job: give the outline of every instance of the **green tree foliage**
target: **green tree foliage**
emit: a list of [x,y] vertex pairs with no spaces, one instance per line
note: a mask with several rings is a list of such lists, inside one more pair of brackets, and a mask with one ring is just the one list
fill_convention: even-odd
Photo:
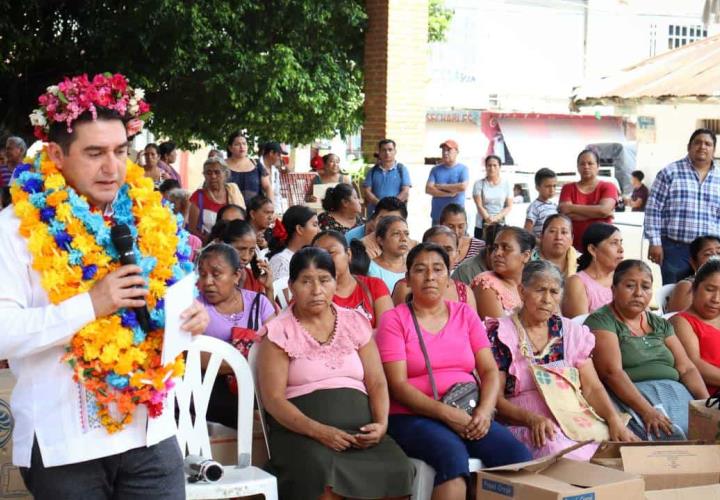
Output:
[[155,115],[150,128],[186,147],[196,140],[223,144],[230,131],[245,127],[252,136],[292,143],[308,143],[318,137],[355,131],[361,120],[363,31],[366,21],[362,0],[133,0],[27,0],[22,3],[0,0],[0,119],[0,131],[31,135],[28,117],[45,87],[69,75],[110,71],[125,73],[133,85],[145,88]]
[[428,43],[445,41],[446,37],[446,32],[449,27],[455,12],[451,9],[444,7],[444,0],[429,0],[428,5],[429,12],[428,31]]

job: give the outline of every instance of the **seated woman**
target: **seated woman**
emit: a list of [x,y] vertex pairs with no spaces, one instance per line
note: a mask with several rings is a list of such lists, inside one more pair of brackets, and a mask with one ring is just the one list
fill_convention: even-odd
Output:
[[640,260],[626,260],[617,266],[613,277],[611,302],[589,315],[585,323],[595,335],[596,341],[593,357],[596,369],[602,381],[614,396],[622,411],[630,413],[633,417],[630,423],[631,429],[643,440],[666,437],[684,438],[688,430],[688,402],[693,399],[708,398],[708,392],[698,370],[689,358],[668,321],[647,311],[652,295],[653,276],[649,266]]
[[[689,246],[690,260],[691,267],[694,273],[711,258],[720,256],[720,237],[716,236],[701,236],[694,239]],[[693,287],[694,275],[683,279],[676,283],[663,309],[666,313],[686,310],[691,305],[693,296]],[[657,304],[662,307],[664,304]]]
[[[499,385],[498,370],[491,353],[485,329],[474,310],[465,304],[446,300],[443,295],[449,280],[449,258],[440,246],[430,243],[421,243],[409,252],[407,259],[408,270],[407,277],[413,300],[396,307],[383,316],[377,334],[377,340],[391,395],[390,417],[388,431],[408,455],[428,463],[436,471],[433,498],[452,499],[465,499],[466,489],[465,479],[469,477],[468,459],[479,458],[487,468],[529,460],[531,456],[527,448],[514,438],[507,429],[493,420]],[[479,397],[472,414],[438,400],[455,384],[476,382],[473,373],[475,369],[480,378]],[[419,343],[421,339],[426,348],[427,361]]]
[[699,268],[695,275],[692,286],[693,296],[690,306],[684,311],[678,313],[669,320],[673,327],[688,356],[698,369],[711,395],[720,388],[720,293],[720,260],[712,259]]
[[529,260],[536,241],[532,233],[518,227],[508,226],[500,230],[495,238],[491,256],[492,271],[483,272],[474,278],[472,284],[477,305],[477,312],[483,320],[487,317],[498,318],[509,315],[522,304],[518,292],[518,286],[521,281],[522,269]]
[[388,290],[383,281],[376,278],[351,273],[351,264],[353,260],[353,254],[346,241],[345,236],[336,231],[329,230],[320,232],[313,240],[312,245],[328,252],[332,258],[335,266],[336,278],[336,290],[333,300],[334,304],[348,309],[352,309],[362,313],[368,320],[373,328],[377,327],[378,319],[387,311],[392,309],[393,305]]
[[563,316],[570,318],[590,313],[609,303],[612,299],[611,285],[613,281],[613,274],[617,266],[623,259],[624,252],[622,236],[618,228],[612,225],[603,223],[595,223],[588,227],[582,239],[583,253],[578,260],[577,273],[568,278],[562,302],[562,310]]
[[410,495],[414,470],[408,459],[394,441],[386,435],[389,401],[387,386],[370,325],[363,314],[334,305],[332,299],[336,292],[335,268],[332,258],[323,249],[308,247],[294,253],[290,265],[290,284],[295,302],[266,326],[266,340],[261,343],[258,364],[258,379],[263,402],[269,415],[270,469],[278,479],[279,497],[285,499],[385,498]]
[[270,241],[272,231],[271,227],[276,218],[273,202],[261,194],[249,200],[247,207],[247,219],[255,230],[257,237],[256,255],[260,258],[265,258],[268,251],[268,242]]
[[[201,254],[198,261],[198,277],[197,286],[200,292],[200,300],[205,306],[210,318],[205,334],[233,344],[247,357],[251,345],[258,339],[257,331],[276,313],[274,307],[266,297],[253,291],[242,289],[245,274],[236,251],[226,243],[209,245]],[[228,375],[216,378],[211,394],[207,415],[209,421],[217,422],[236,429],[238,416],[237,412],[238,402],[235,381],[230,367],[221,367],[220,374]]]
[[310,245],[315,235],[319,232],[318,219],[313,210],[304,206],[298,205],[290,207],[286,210],[281,220],[276,220],[269,246],[268,261],[275,281],[289,276],[289,264],[293,254],[305,246]]
[[465,210],[461,205],[454,203],[450,203],[442,210],[439,220],[439,224],[447,227],[457,234],[458,242],[458,256],[457,263],[452,268],[476,257],[485,246],[485,241],[472,237],[467,234],[467,214]]
[[325,211],[320,214],[318,218],[321,231],[330,229],[344,233],[364,223],[360,215],[362,211],[362,206],[355,190],[350,184],[339,184],[328,189],[322,202],[322,206]]
[[242,288],[263,294],[272,302],[274,302],[273,283],[274,277],[267,261],[263,259],[258,259],[256,253],[256,235],[254,229],[248,222],[240,220],[219,221],[214,227],[210,237],[210,242],[215,243],[219,242],[228,244],[234,248],[238,254],[241,265],[244,271],[244,276]]
[[[550,408],[539,390],[529,365],[542,365],[552,369],[576,368],[579,376],[579,387],[584,398],[595,413],[606,421],[610,440],[637,440],[633,433],[626,428],[599,379],[590,356],[595,344],[594,338],[586,328],[556,314],[563,291],[564,278],[555,265],[542,260],[529,262],[524,268],[519,289],[523,305],[515,317],[487,320],[488,334],[500,373],[501,394],[497,403],[498,417],[511,425],[510,430],[518,439],[531,449],[535,458],[546,456],[573,445],[577,442],[565,435],[554,414],[563,408]],[[587,445],[572,452],[566,457],[589,461],[598,445]],[[574,435],[578,438],[591,440],[591,436]],[[604,430],[604,424],[600,423],[600,428]]]
[[405,276],[405,257],[409,249],[410,240],[408,227],[406,222],[401,216],[387,216],[378,221],[374,234],[381,251],[379,256],[371,261],[368,272],[368,276],[376,277],[382,279],[391,293],[394,289],[396,283]]
[[217,216],[217,221],[245,220],[247,219],[246,210],[242,207],[238,205],[233,204],[229,204],[224,206],[218,211]]
[[342,172],[340,168],[340,159],[336,154],[329,153],[322,157],[323,164],[323,168],[317,172],[317,177],[314,178],[312,183],[306,196],[306,200],[310,202],[314,202],[318,201],[313,192],[313,186],[315,185],[344,183],[351,184],[351,179],[349,175]]
[[[450,263],[450,268],[453,269],[458,258],[457,245],[457,234],[443,224],[438,226],[433,226],[424,233],[422,242],[427,243],[434,243],[442,247],[448,255]],[[448,287],[444,294],[446,300],[456,301],[466,303],[473,309],[477,308],[474,295],[468,286],[460,281],[452,279],[448,281]],[[405,302],[411,292],[405,278],[397,282],[393,294],[393,302],[395,306]]]
[[577,269],[577,253],[572,244],[573,240],[572,229],[572,222],[569,217],[561,214],[553,214],[546,218],[543,224],[539,244],[535,249],[532,254],[531,260],[544,260],[555,264],[566,278],[575,274]]

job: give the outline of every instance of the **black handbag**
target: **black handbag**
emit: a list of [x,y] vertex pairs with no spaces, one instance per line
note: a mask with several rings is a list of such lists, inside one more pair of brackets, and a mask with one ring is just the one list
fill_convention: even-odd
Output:
[[[415,328],[423,354],[428,375],[433,393],[434,399],[446,404],[462,410],[471,415],[479,403],[479,387],[477,382],[460,382],[452,385],[443,396],[439,398],[429,358],[422,334],[413,308],[412,303],[407,303],[412,316]],[[476,378],[474,372],[472,377]]]

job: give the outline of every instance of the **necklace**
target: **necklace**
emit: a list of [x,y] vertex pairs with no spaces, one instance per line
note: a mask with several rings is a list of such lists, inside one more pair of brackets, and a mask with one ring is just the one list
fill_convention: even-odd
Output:
[[632,336],[639,337],[643,337],[646,335],[645,320],[645,314],[641,312],[640,319],[640,327],[639,332],[633,329],[627,321],[619,312],[613,302],[611,307],[614,313],[621,322],[627,327],[630,332]]
[[32,262],[51,303],[56,304],[92,289],[96,282],[120,266],[119,257],[110,237],[110,225],[126,224],[136,239],[133,251],[149,290],[146,302],[150,318],[151,331],[145,332],[139,327],[134,312],[122,309],[113,315],[97,318],[74,334],[62,359],[71,368],[74,380],[95,398],[99,420],[110,434],[122,429],[132,420],[136,408],[144,404],[151,418],[162,414],[164,400],[173,383],[171,378],[182,375],[184,368],[182,354],[165,367],[161,363],[165,318],[163,298],[168,287],[193,270],[187,233],[182,228],[182,218],[176,218],[155,190],[151,179],[146,177],[142,168],[127,160],[126,182],[118,191],[108,220],[90,206],[86,198],[67,185],[62,174],[44,150],[36,156],[34,163],[17,166],[11,189],[14,211],[20,222],[19,233],[26,238]]

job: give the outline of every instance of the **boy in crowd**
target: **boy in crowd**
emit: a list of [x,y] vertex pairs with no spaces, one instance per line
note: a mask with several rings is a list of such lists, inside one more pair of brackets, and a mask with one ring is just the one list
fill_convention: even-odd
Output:
[[547,217],[557,213],[557,203],[551,200],[554,198],[557,185],[557,177],[554,171],[547,168],[542,168],[535,173],[535,186],[539,196],[528,206],[525,225],[524,228],[532,233],[539,239],[541,235],[543,225]]

